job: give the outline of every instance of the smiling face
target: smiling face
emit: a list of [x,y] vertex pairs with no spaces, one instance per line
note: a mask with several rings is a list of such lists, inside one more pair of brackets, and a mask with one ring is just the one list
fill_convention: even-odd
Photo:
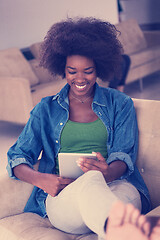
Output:
[[68,56],[67,58],[65,70],[66,79],[68,83],[70,86],[70,90],[73,95],[81,97],[85,97],[89,96],[93,94],[94,86],[97,77],[96,74],[96,68],[94,62],[90,59],[83,56],[77,55],[71,55],[73,56]]

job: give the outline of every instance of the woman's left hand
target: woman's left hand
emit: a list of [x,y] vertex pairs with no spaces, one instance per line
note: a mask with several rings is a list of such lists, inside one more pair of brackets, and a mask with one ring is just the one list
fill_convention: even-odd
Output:
[[110,182],[121,177],[126,171],[127,170],[127,166],[126,163],[120,160],[113,161],[110,165],[108,165],[105,159],[101,154],[102,153],[97,152],[96,155],[97,160],[96,160],[89,158],[79,158],[79,160],[77,162],[78,166],[82,169],[83,172],[87,172],[90,170],[95,170],[100,171],[103,175],[106,181],[106,182]]
[[88,172],[90,170],[97,170],[101,172],[102,172],[102,173],[106,180],[107,175],[108,176],[110,168],[108,164],[107,165],[105,158],[100,154],[102,153],[97,152],[96,155],[97,160],[90,158],[83,158],[85,157],[79,158],[79,160],[77,162],[78,166],[81,168],[83,172]]

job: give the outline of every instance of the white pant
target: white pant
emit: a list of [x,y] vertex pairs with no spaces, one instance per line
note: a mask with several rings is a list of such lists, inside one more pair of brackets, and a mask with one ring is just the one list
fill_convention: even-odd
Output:
[[92,170],[84,174],[72,183],[63,189],[56,197],[51,197],[49,194],[46,201],[46,206],[47,214],[52,225],[61,230],[65,232],[76,234],[83,234],[88,233],[92,231],[98,234],[98,236],[104,238],[104,226],[105,222],[108,217],[110,209],[113,203],[119,199],[126,203],[132,203],[136,207],[141,210],[141,201],[139,193],[134,186],[129,183],[125,180],[116,180],[108,184],[106,184],[105,180],[101,172]]

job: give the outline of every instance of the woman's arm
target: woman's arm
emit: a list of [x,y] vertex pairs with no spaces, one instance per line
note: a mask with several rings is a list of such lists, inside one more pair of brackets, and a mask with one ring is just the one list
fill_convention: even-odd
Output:
[[127,167],[127,170],[123,176],[125,178],[129,176],[133,173],[135,164],[136,162],[138,147],[138,128],[135,109],[134,106],[132,99],[128,97],[123,98],[123,102],[120,98],[117,105],[116,103],[116,107],[114,120],[112,124],[113,131],[111,131],[111,136],[108,138],[112,141],[109,142],[107,147],[108,157],[107,161],[108,165],[109,165],[116,160],[121,160],[121,161],[126,163]]
[[120,178],[125,173],[127,169],[127,165],[125,164],[126,163],[120,160],[117,160],[113,162],[109,165],[107,165],[107,168],[104,174],[104,175],[106,182],[110,182]]
[[16,177],[21,180],[25,182],[29,183],[42,189],[49,194],[54,197],[55,196],[64,188],[69,184],[75,180],[66,178],[59,177],[59,176],[54,174],[42,173],[35,170],[29,167],[29,166],[25,164],[21,164],[15,167],[14,167],[13,171]]

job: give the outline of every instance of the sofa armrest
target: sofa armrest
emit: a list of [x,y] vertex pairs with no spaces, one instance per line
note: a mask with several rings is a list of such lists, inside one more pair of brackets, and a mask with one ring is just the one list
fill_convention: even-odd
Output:
[[0,98],[1,96],[0,105],[0,119],[1,121],[5,121],[12,122],[20,124],[26,124],[27,121],[29,117],[29,114],[33,106],[31,94],[30,89],[30,85],[28,80],[24,78],[6,77],[0,77]]
[[148,47],[159,45],[160,45],[160,31],[143,31],[145,38],[147,42]]
[[17,214],[22,213],[28,199],[32,191],[33,187],[33,186],[29,184],[18,180],[14,180],[8,177],[7,173],[0,176],[0,197],[1,201],[0,212],[0,219],[5,217]]
[[160,217],[160,206],[159,206],[155,208],[146,214],[148,216],[156,216]]

